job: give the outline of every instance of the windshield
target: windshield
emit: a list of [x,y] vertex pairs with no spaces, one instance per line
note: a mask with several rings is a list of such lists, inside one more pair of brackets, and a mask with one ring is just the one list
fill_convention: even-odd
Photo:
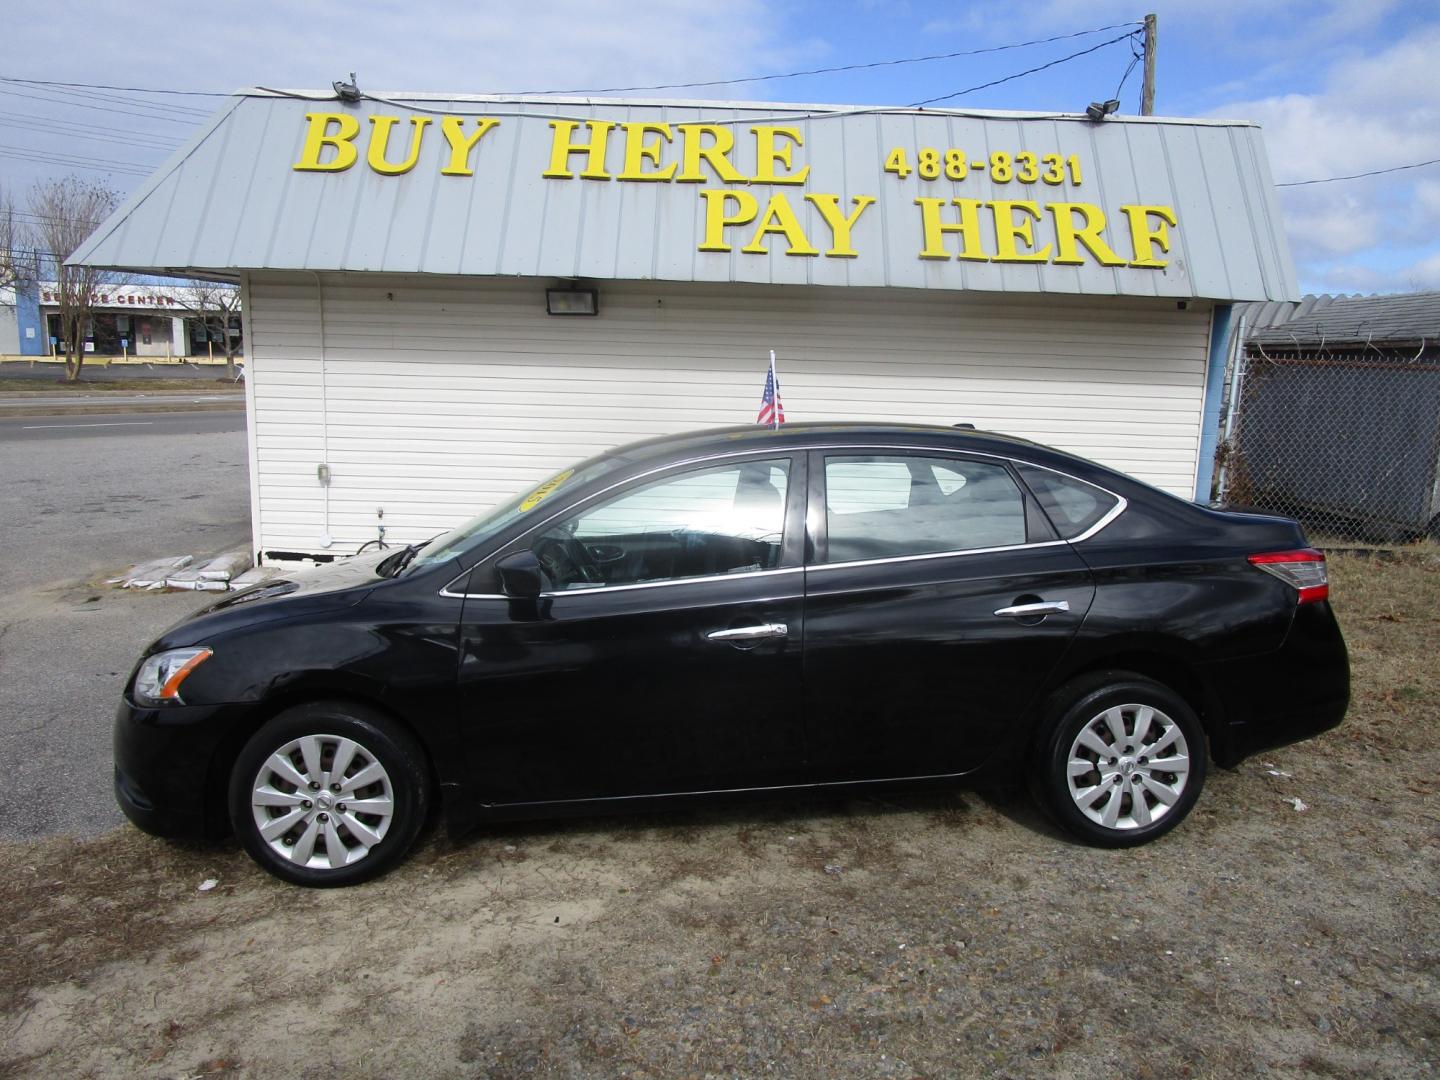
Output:
[[548,497],[563,488],[569,490],[586,483],[617,467],[624,459],[614,456],[592,459],[558,473],[535,488],[525,491],[497,507],[476,517],[452,530],[425,543],[408,563],[407,569],[413,570],[451,559],[498,534],[509,525],[540,507]]

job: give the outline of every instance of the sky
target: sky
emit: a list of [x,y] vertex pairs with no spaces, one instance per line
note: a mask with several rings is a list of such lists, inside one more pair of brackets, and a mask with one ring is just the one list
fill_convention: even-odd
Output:
[[[546,0],[536,3],[346,0],[150,0],[139,6],[80,0],[9,0],[1,78],[218,92],[249,86],[320,89],[353,71],[364,90],[469,93],[575,91],[745,78],[986,48],[1095,30],[1066,40],[966,57],[630,96],[899,106],[980,86],[1100,45],[1087,55],[950,100],[966,108],[1076,111],[1116,94],[1133,56],[1129,41],[1111,42],[1149,11],[1158,14],[1156,113],[1163,115],[1249,119],[1263,125],[1275,181],[1284,184],[1440,160],[1440,0],[983,0],[922,3],[917,0]],[[1369,293],[1440,289],[1440,164],[1355,180],[1281,188],[1281,201],[1302,292]],[[33,182],[73,172],[128,193],[187,136],[220,98],[59,88],[0,81],[0,184],[21,203]],[[1124,113],[1139,113],[1139,66],[1118,91]]]

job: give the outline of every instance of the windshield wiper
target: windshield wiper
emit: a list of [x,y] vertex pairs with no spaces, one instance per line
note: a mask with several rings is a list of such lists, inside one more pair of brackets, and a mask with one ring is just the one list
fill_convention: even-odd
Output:
[[415,556],[427,541],[412,544],[388,556],[376,566],[376,570],[382,577],[397,577]]

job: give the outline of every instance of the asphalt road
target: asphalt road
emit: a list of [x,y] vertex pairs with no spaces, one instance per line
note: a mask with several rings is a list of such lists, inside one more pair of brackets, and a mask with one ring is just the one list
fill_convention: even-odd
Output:
[[246,413],[241,409],[203,411],[87,413],[83,415],[11,417],[0,415],[0,442],[67,441],[120,438],[131,436],[164,436],[242,433],[241,448],[243,455],[243,435],[246,425]]
[[163,629],[213,598],[213,594],[163,594],[116,590],[96,583],[145,559],[172,554],[207,556],[250,544],[248,477],[243,411],[0,419],[0,764],[0,838],[27,838],[57,833],[92,834],[122,822],[111,795],[110,724],[123,683],[140,650]]

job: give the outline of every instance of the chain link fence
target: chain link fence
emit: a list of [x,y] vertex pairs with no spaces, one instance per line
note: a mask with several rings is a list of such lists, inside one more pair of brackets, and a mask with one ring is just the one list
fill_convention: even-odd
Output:
[[1215,499],[1230,506],[1286,515],[1301,520],[1314,544],[1392,544],[1440,538],[1440,348],[1327,350],[1323,348],[1269,349],[1252,343],[1239,351],[1229,376],[1215,474]]

